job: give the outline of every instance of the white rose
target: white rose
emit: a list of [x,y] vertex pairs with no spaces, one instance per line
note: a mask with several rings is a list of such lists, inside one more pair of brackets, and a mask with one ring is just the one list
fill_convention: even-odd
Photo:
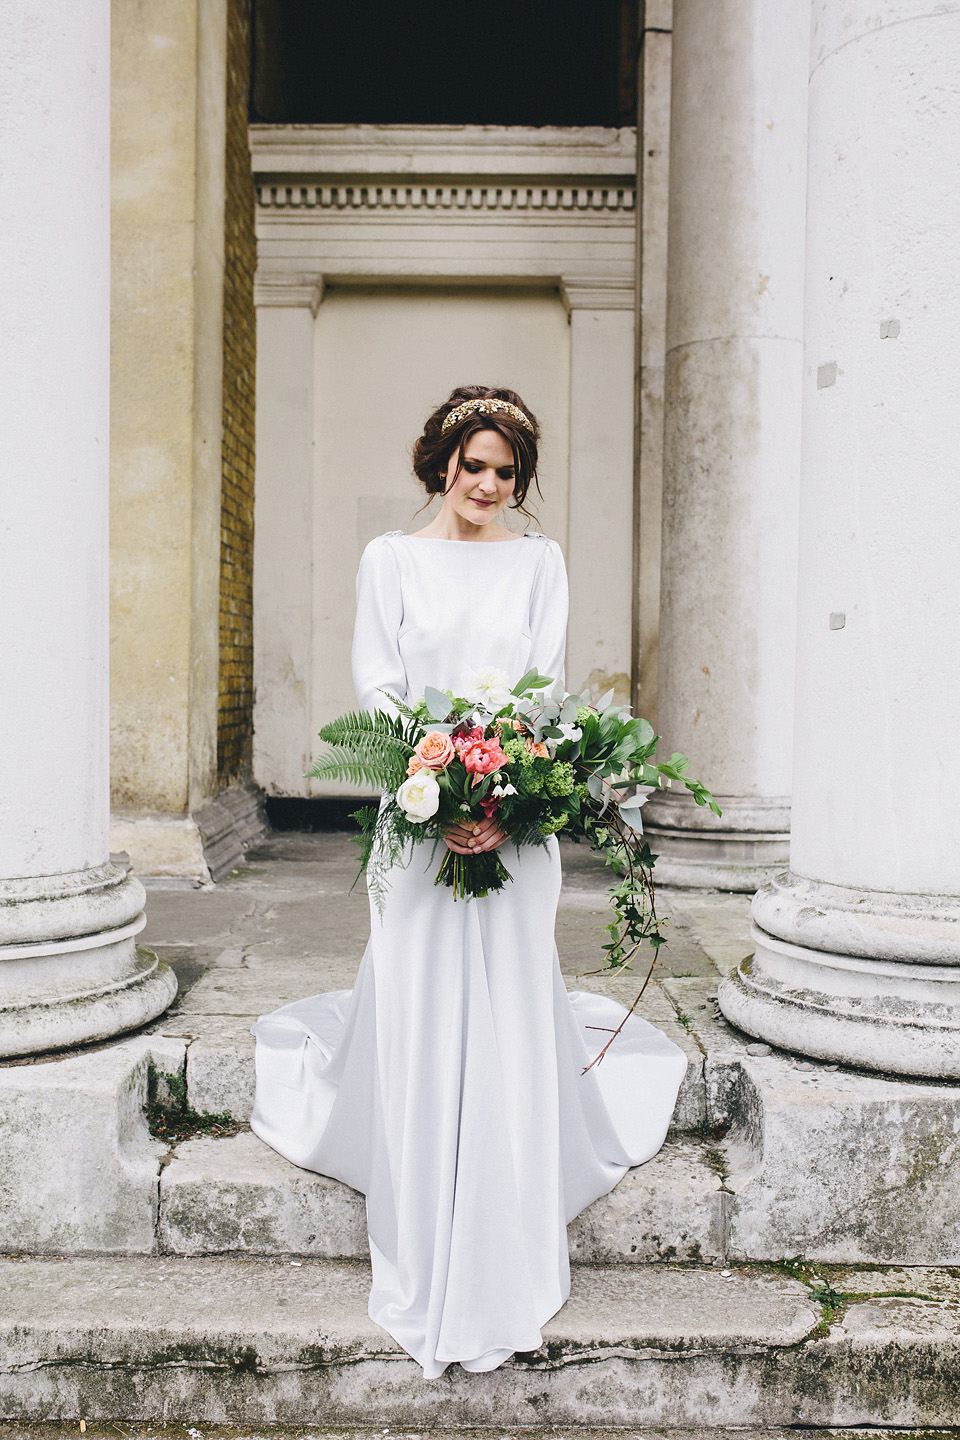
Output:
[[431,771],[421,770],[403,782],[396,793],[397,803],[412,823],[424,823],[438,811],[440,800],[440,788]]

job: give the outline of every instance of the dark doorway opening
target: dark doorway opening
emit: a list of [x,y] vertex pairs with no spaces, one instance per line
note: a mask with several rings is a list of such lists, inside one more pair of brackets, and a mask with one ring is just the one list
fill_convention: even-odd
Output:
[[486,0],[482,6],[450,4],[450,0],[418,0],[400,4],[379,0],[357,3],[341,0],[255,0],[252,120],[271,123],[476,124],[532,126],[629,125],[635,123],[636,0]]

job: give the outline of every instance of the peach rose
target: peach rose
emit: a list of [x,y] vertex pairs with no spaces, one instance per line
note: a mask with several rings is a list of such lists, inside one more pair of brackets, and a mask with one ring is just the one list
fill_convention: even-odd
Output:
[[422,763],[415,753],[408,763],[407,772],[408,778],[414,775],[422,768]]
[[454,745],[449,735],[438,732],[430,732],[421,739],[415,750],[415,756],[423,767],[432,770],[446,769],[455,756]]
[[535,742],[531,739],[527,741],[527,748],[530,754],[538,758],[549,758],[549,751],[545,742]]

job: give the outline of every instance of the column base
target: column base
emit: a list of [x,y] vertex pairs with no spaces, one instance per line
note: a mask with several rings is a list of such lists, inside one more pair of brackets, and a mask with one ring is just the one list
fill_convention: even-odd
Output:
[[743,1031],[779,1047],[815,1058],[887,1073],[960,1080],[960,899],[859,891],[805,880],[786,874],[758,894],[753,904],[755,954],[719,986],[718,999],[724,1017]]
[[143,887],[138,880],[110,863],[67,874],[0,881],[0,1058],[10,1058],[104,1040],[144,1024],[166,1010],[176,994],[177,983],[172,971],[151,952],[137,946],[135,938],[145,924]]
[[764,885],[787,864],[789,856],[789,800],[784,798],[740,797],[716,797],[723,813],[719,819],[707,807],[698,807],[687,792],[662,791],[648,799],[643,812],[645,834],[657,858],[655,876],[658,883],[683,888],[710,889],[752,893]]

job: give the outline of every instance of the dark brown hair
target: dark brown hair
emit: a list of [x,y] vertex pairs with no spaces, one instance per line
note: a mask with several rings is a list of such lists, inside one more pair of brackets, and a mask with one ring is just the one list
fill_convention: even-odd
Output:
[[[537,471],[540,428],[535,416],[516,393],[508,389],[482,386],[460,386],[431,414],[413,448],[413,469],[430,497],[443,494],[459,473],[465,442],[480,430],[495,430],[507,441],[513,453],[516,479],[510,506],[529,516],[524,504],[531,484],[535,483],[540,494]],[[472,412],[442,431],[443,421],[450,412],[465,402],[480,398],[501,400],[516,406],[530,421],[532,432],[519,420],[504,411],[487,414]],[[446,474],[451,457],[459,450],[457,469],[451,477]]]

